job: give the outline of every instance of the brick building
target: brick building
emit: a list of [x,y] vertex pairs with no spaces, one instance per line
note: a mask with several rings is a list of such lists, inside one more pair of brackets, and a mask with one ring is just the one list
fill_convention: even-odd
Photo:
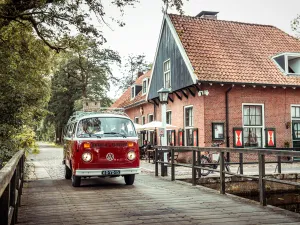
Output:
[[[224,142],[226,147],[286,147],[300,147],[300,41],[273,26],[218,20],[216,12],[201,12],[195,17],[168,14],[164,15],[152,70],[137,79],[136,84],[128,89],[113,106],[125,107],[128,114],[136,122],[142,124],[152,119],[161,120],[161,108],[158,99],[157,91],[163,87],[170,88],[169,101],[167,107],[167,121],[178,128],[174,131],[170,131],[168,135],[169,143],[171,139],[176,145],[197,146],[209,146],[215,142]],[[144,90],[145,80],[147,86]]]

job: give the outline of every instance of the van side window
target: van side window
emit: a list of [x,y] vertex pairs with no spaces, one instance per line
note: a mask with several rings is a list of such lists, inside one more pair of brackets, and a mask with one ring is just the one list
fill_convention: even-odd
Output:
[[69,139],[72,135],[73,124],[70,124],[67,131],[67,135],[66,135]]
[[74,123],[73,125],[72,136],[75,135],[76,131],[76,129],[77,123]]

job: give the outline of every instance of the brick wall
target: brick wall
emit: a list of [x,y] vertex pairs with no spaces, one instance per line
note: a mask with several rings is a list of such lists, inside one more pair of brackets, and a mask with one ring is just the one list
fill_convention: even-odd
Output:
[[[233,127],[242,127],[242,103],[255,103],[264,105],[264,120],[265,128],[276,128],[276,147],[284,147],[284,141],[291,141],[291,128],[286,129],[285,124],[291,121],[291,114],[290,109],[292,104],[300,104],[300,90],[289,88],[285,89],[281,88],[265,87],[267,88],[247,86],[243,87],[237,84],[229,93],[229,130],[230,146],[233,147]],[[195,97],[188,93],[188,98],[182,96],[182,100],[178,99],[175,94],[171,95],[175,102],[169,102],[166,109],[172,111],[172,125],[177,126],[176,130],[180,128],[184,128],[184,106],[193,105],[194,119],[194,127],[198,129],[199,139],[199,146],[211,146],[212,142],[212,122],[226,122],[225,93],[230,86],[220,86],[220,84],[206,85],[201,84],[201,89],[210,91],[208,96],[198,96],[197,92]],[[132,120],[137,116],[139,117],[139,123],[141,124],[140,106],[125,110]],[[150,113],[154,113],[154,106],[150,103],[146,103],[141,106],[143,106],[144,114],[146,117],[146,124],[148,121],[147,115]],[[161,121],[161,109],[160,105],[157,109],[156,116],[157,120]],[[176,131],[176,138],[178,140],[177,135]]]
[[[286,129],[285,123],[291,121],[291,104],[300,104],[300,90],[289,88],[285,89],[281,88],[265,87],[267,88],[259,87],[246,87],[239,86],[233,87],[229,94],[229,128],[230,146],[233,146],[233,127],[242,127],[242,103],[263,104],[264,106],[264,122],[265,128],[276,128],[276,147],[284,147],[284,141],[291,141],[291,128]],[[225,109],[225,92],[228,88],[228,86],[220,87],[218,84],[206,87],[209,91],[209,96],[203,96],[205,99],[205,145],[208,146],[211,144],[211,122],[225,122],[226,118]]]

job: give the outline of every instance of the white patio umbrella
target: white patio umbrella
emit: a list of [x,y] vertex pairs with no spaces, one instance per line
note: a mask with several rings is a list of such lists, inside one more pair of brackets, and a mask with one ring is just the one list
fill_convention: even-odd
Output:
[[134,124],[136,131],[140,131],[143,130],[143,125],[138,124],[134,123]]
[[[152,122],[144,124],[145,125],[142,125],[143,130],[153,130],[157,128],[162,128],[162,122],[160,121],[152,121]],[[167,130],[171,130],[177,127],[175,126],[170,124],[166,124],[166,128]]]

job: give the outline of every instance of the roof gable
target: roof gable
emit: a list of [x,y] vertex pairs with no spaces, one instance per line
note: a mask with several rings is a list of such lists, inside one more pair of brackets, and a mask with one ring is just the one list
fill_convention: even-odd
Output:
[[175,91],[185,87],[196,83],[196,77],[192,66],[183,47],[177,34],[168,16],[169,15],[165,15],[163,21],[156,51],[155,56],[153,67],[153,71],[151,77],[150,86],[148,94],[147,99],[152,99],[158,97],[157,91],[164,86],[163,67],[164,62],[170,60],[171,85],[172,91]]
[[[131,85],[112,105],[111,107],[116,108],[127,108],[134,104],[138,102],[145,102],[146,100],[146,95],[142,95],[142,91],[139,92],[135,97],[136,98],[131,99]],[[134,84],[135,85],[142,85],[143,80],[146,78],[150,78],[151,72],[151,70],[149,70],[143,75],[137,78],[137,79]],[[148,87],[149,89],[149,86]]]

